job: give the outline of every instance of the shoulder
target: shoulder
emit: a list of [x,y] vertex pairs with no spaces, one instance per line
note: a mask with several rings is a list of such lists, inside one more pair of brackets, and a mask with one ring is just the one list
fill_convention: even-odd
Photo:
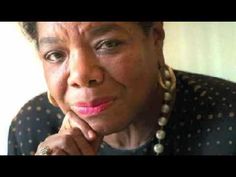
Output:
[[214,77],[180,71],[175,71],[177,80],[177,92],[175,108],[173,112],[174,116],[173,126],[176,131],[176,136],[174,141],[178,144],[181,142],[181,149],[179,144],[177,148],[179,153],[209,155],[217,155],[219,154],[224,155],[235,154],[236,142],[235,140],[236,136],[236,113],[236,84],[230,81]]
[[229,110],[234,107],[236,110],[236,83],[215,77],[198,74],[191,73],[180,71],[175,71],[177,80],[177,96],[181,96],[181,97],[186,99],[182,101],[186,101],[191,100],[191,103],[196,105],[198,103],[199,107],[203,108],[207,106],[208,110],[211,108],[216,109],[222,109],[226,110],[227,109]]
[[190,85],[195,86],[195,91],[196,91],[201,88],[212,90],[210,91],[217,90],[221,91],[227,90],[231,91],[232,94],[236,95],[236,87],[235,89],[236,83],[228,80],[211,76],[201,74],[186,72],[184,71],[174,70],[176,77],[177,81],[177,85],[183,87],[187,85],[192,86]]
[[55,123],[55,124],[60,122],[61,121],[57,121],[60,120],[63,118],[63,113],[57,108],[51,105],[48,100],[46,92],[41,94],[35,97],[30,100],[22,107],[17,115],[13,121],[15,121],[18,125],[22,125],[22,126],[26,124],[32,125],[36,123],[39,124],[43,123],[41,122],[47,123],[48,121],[52,122],[57,119],[58,120],[53,122]]
[[26,103],[20,110],[14,119],[12,120],[9,131],[9,142],[15,144],[11,146],[18,147],[18,151],[20,151],[24,154],[30,154],[30,152],[35,150],[39,143],[43,140],[49,135],[57,132],[61,124],[62,120],[64,116],[62,112],[57,108],[51,105],[48,101],[46,92],[35,97]]

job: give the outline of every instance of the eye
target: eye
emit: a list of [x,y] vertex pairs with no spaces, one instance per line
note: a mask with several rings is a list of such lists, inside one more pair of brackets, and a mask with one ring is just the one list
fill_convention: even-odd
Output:
[[44,58],[48,61],[54,63],[61,62],[65,60],[66,56],[66,54],[64,52],[60,51],[53,51],[48,53],[47,53]]
[[102,48],[107,48],[108,49],[116,47],[119,45],[119,41],[105,41],[101,47]]
[[97,51],[102,52],[111,52],[116,50],[122,43],[122,41],[118,40],[106,40],[99,42],[96,48]]

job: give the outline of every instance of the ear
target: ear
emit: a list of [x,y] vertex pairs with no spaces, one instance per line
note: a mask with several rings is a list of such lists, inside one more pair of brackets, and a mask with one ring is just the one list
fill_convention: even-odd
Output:
[[157,65],[159,69],[163,67],[164,67],[165,63],[163,50],[163,46],[165,35],[165,33],[163,27],[163,22],[153,22],[152,31],[151,29],[151,34],[153,39],[154,45],[156,52],[158,60],[157,61]]
[[163,42],[165,37],[165,33],[163,27],[163,22],[153,22],[152,31],[153,38],[155,43],[155,45],[159,45],[161,46],[157,46],[163,48]]

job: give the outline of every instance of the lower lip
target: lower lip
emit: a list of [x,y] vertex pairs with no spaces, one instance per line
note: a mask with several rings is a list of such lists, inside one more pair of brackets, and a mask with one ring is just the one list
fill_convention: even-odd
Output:
[[112,105],[113,101],[109,101],[109,102],[104,103],[94,107],[80,107],[76,106],[74,107],[76,112],[77,112],[82,115],[89,116],[93,116],[97,115],[107,109]]

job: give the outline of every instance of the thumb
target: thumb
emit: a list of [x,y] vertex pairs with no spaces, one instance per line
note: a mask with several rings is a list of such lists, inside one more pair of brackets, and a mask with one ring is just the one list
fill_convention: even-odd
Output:
[[64,130],[71,129],[72,127],[71,123],[68,117],[69,116],[65,116],[63,120],[62,124],[60,128],[59,133],[63,131]]
[[94,149],[95,151],[96,152],[97,152],[103,140],[104,136],[98,135],[97,134],[97,138],[90,142],[90,143]]
[[92,129],[87,123],[83,121],[71,111],[67,113],[64,119],[61,127],[59,133],[63,131],[64,130],[74,128],[79,128],[84,135],[87,139],[95,151],[96,152],[97,152],[103,140],[104,135],[99,134]]

